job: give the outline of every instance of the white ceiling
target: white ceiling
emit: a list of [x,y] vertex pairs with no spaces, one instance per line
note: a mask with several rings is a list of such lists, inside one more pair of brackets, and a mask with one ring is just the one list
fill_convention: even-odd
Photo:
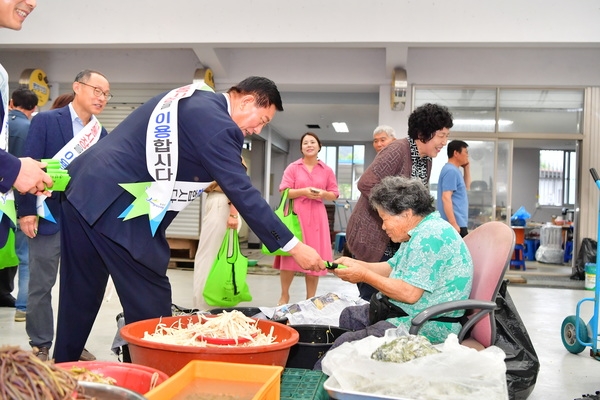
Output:
[[[298,140],[303,133],[310,131],[318,135],[321,140],[328,141],[367,141],[371,139],[373,130],[378,124],[379,112],[379,95],[378,90],[372,93],[312,93],[283,92],[282,97],[284,108],[284,112],[277,113],[271,124],[274,129],[285,138]],[[350,133],[336,133],[332,126],[332,122],[346,122],[349,128]]]
[[[411,106],[410,96],[405,111],[391,111],[389,104],[392,71],[396,66],[407,69],[409,85],[432,85],[458,87],[480,86],[547,87],[579,87],[600,86],[597,67],[600,63],[600,32],[596,26],[600,12],[596,0],[570,2],[567,8],[559,0],[551,0],[550,6],[540,7],[538,3],[509,0],[485,2],[466,0],[459,6],[454,2],[417,2],[409,0],[389,0],[373,2],[338,0],[327,2],[307,0],[298,4],[267,0],[258,8],[257,3],[238,0],[221,3],[208,14],[204,2],[185,0],[176,12],[169,12],[161,0],[147,0],[141,8],[137,3],[108,0],[99,3],[64,0],[60,2],[40,2],[20,32],[1,30],[0,60],[9,73],[12,85],[24,68],[44,68],[52,82],[67,90],[76,72],[85,68],[97,69],[107,75],[112,85],[144,85],[156,87],[189,83],[197,68],[209,67],[213,70],[218,90],[224,90],[250,75],[267,76],[276,82],[282,94],[285,111],[277,115],[270,126],[285,139],[299,139],[304,132],[312,130],[325,142],[369,142],[375,127],[380,124],[392,125],[401,136],[405,135]],[[331,122],[347,122],[349,134],[334,133]],[[78,18],[64,19],[76,9]],[[113,102],[128,102],[117,95]],[[561,25],[547,23],[561,20]]]

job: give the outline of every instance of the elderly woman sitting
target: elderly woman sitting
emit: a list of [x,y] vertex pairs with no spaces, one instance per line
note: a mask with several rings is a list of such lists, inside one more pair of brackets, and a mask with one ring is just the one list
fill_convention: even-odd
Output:
[[[408,330],[413,317],[427,307],[448,301],[468,299],[472,288],[473,265],[469,251],[457,231],[436,212],[429,191],[420,181],[391,176],[385,178],[371,190],[370,202],[383,220],[382,227],[392,241],[401,243],[399,250],[392,258],[385,262],[369,263],[345,257],[335,261],[348,267],[335,269],[333,273],[340,278],[351,283],[365,282],[376,288],[380,292],[375,294],[368,305],[347,307],[340,315],[340,326],[355,331],[343,334],[335,342],[333,348],[344,342],[357,340],[372,335],[382,337],[387,329],[403,326]],[[460,329],[460,318],[464,311],[452,311],[425,324],[419,332],[433,343],[443,342],[450,333],[458,333]],[[316,363],[315,369],[320,369],[320,363]]]

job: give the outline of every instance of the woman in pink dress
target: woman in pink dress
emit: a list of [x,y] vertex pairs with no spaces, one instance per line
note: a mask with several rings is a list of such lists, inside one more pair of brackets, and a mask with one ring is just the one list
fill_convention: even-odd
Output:
[[[294,200],[294,210],[298,216],[303,230],[303,242],[316,250],[323,260],[332,261],[332,246],[328,219],[323,200],[333,201],[338,198],[339,194],[336,178],[333,170],[317,158],[322,145],[319,139],[314,133],[308,132],[301,137],[301,151],[304,157],[287,166],[278,190],[282,191],[289,187],[289,198]],[[306,299],[316,296],[318,277],[327,274],[326,270],[318,272],[305,270],[298,265],[292,257],[282,256],[276,256],[273,267],[280,270],[281,294],[278,305],[289,303],[290,299],[289,289],[296,272],[305,273],[306,293]]]

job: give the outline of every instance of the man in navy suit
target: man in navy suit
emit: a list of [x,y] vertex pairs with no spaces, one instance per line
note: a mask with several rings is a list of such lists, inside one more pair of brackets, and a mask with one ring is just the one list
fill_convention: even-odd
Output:
[[[28,158],[20,159],[8,153],[7,149],[0,143],[0,193],[6,193],[14,186],[20,192],[42,193],[46,185],[51,186],[52,182],[50,178],[42,169],[46,165]],[[0,2],[0,28],[7,28],[15,30],[20,30],[25,19],[34,9],[37,4],[36,0],[11,0]],[[8,77],[4,68],[0,65],[0,132],[7,124],[8,103],[9,99]],[[8,225],[3,222],[0,228],[0,247],[4,246],[7,237]],[[4,139],[8,139],[8,133],[6,132]],[[3,220],[8,219],[4,215]]]
[[[8,117],[7,119],[9,97],[8,76],[4,68],[0,63],[0,196],[11,200],[13,186],[19,193],[50,194],[45,190],[46,186],[52,186],[52,181],[49,175],[42,170],[47,164],[28,158],[18,158],[7,151],[8,135]],[[10,0],[0,2],[0,28],[7,28],[15,30],[20,30],[24,21],[37,5],[36,0]],[[9,235],[13,235],[14,223],[4,211],[9,211],[8,207],[0,213],[0,250],[7,245]],[[6,299],[2,298],[0,302],[0,306],[13,306],[11,298]],[[6,206],[12,207],[12,200]],[[0,264],[6,265],[1,261],[7,261],[0,259]]]
[[[17,197],[20,228],[29,239],[29,263],[30,275],[28,304],[26,316],[26,330],[30,340],[30,345],[38,349],[36,353],[40,359],[47,360],[54,335],[54,321],[51,300],[51,291],[56,281],[61,250],[59,233],[62,228],[60,205],[63,195],[59,192],[55,192],[42,203],[41,199],[29,194]],[[111,96],[108,80],[99,71],[85,70],[77,75],[72,86],[75,94],[73,102],[64,107],[40,113],[32,119],[23,154],[35,158],[58,158],[64,167],[87,148],[108,133],[103,129],[95,116],[103,110]],[[84,349],[77,357],[88,361],[96,358]]]
[[113,281],[123,308],[126,323],[171,315],[171,287],[166,273],[171,252],[164,233],[182,205],[198,195],[197,188],[216,181],[254,232],[270,250],[285,249],[305,269],[320,270],[325,268],[324,262],[315,250],[296,239],[278,218],[251,182],[241,161],[241,154],[245,136],[259,133],[283,107],[277,86],[268,78],[250,77],[229,89],[227,93],[215,93],[205,87],[186,86],[155,97],[137,109],[114,129],[108,136],[68,166],[71,178],[63,204],[62,254],[60,280],[60,296],[54,359],[59,363],[77,359],[88,337],[101,304],[109,274]]

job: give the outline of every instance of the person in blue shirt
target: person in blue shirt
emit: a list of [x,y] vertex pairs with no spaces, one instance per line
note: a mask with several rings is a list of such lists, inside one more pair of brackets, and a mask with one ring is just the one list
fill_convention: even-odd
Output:
[[[16,301],[13,299],[16,309],[14,318],[16,322],[25,322],[28,293],[29,275],[29,252],[27,238],[20,229],[17,223],[17,228],[15,232],[15,242],[16,254],[19,261],[18,266],[6,268],[0,270],[0,298],[10,299],[10,294],[14,288],[14,278],[18,271],[18,293]],[[31,118],[36,109],[38,102],[38,98],[34,91],[21,87],[12,92],[10,103],[10,109],[8,115],[9,139],[9,152],[16,157],[21,157],[23,153],[23,148],[28,132]]]
[[[437,208],[442,218],[449,222],[460,234],[463,237],[468,234],[468,200],[467,192],[469,189],[471,180],[468,147],[466,142],[458,140],[454,140],[447,145],[448,161],[441,170],[438,182],[437,193]],[[460,168],[462,168],[464,173],[461,173]]]

